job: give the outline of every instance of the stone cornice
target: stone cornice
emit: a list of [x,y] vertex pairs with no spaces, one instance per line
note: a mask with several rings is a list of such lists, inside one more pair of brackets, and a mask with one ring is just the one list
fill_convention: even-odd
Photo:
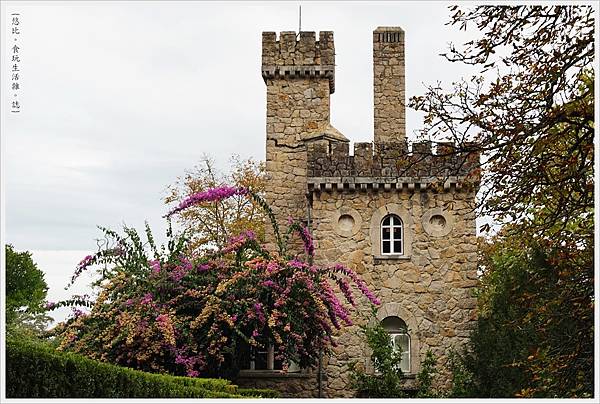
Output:
[[340,191],[344,192],[367,191],[381,191],[404,190],[412,192],[432,189],[432,184],[441,182],[444,190],[447,191],[451,189],[459,190],[463,188],[463,184],[466,178],[463,176],[451,176],[446,178],[428,177],[311,177],[307,178],[308,191],[319,192],[325,192]]

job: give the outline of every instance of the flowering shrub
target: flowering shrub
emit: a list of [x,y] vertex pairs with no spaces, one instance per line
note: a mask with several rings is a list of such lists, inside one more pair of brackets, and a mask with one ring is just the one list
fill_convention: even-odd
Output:
[[[173,235],[169,220],[167,245],[157,249],[148,225],[146,229],[147,242],[143,243],[135,230],[126,227],[124,237],[108,229],[102,229],[117,248],[106,249],[85,258],[78,266],[74,278],[91,265],[105,265],[98,283],[99,294],[89,314],[77,316],[56,328],[60,349],[71,350],[102,360],[144,370],[191,376],[217,376],[232,377],[244,364],[240,352],[249,347],[263,348],[269,343],[275,346],[275,358],[285,363],[292,361],[305,368],[317,365],[319,350],[327,353],[334,342],[332,338],[333,330],[351,324],[351,308],[356,305],[355,289],[376,305],[380,303],[355,272],[339,264],[320,266],[312,264],[314,245],[309,230],[295,221],[282,238],[272,212],[260,197],[243,188],[222,187],[191,196],[168,214],[170,216],[192,205],[235,195],[247,195],[264,207],[273,227],[279,251],[269,253],[256,239],[253,232],[246,232],[234,238],[221,250],[209,255],[190,257],[185,255],[187,238],[183,235]],[[299,234],[307,254],[303,257],[287,255],[285,247],[291,234]],[[53,306],[73,304],[77,301],[65,301]]]

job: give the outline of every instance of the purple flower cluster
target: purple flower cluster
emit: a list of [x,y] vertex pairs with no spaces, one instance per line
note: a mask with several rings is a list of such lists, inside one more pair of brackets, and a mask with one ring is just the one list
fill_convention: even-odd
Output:
[[300,269],[306,268],[307,266],[307,264],[295,258],[289,261],[288,260],[288,265],[293,268]]
[[88,255],[82,259],[78,264],[74,273],[71,279],[71,284],[73,284],[75,280],[79,277],[79,275],[91,265],[95,262],[96,256],[90,255]]
[[355,272],[341,264],[337,264],[328,268],[337,272],[341,272],[350,278],[357,286],[362,293],[375,305],[380,305],[381,301],[369,290],[366,284]]
[[181,266],[177,266],[176,268],[172,270],[169,276],[173,282],[177,283],[181,281],[185,276],[187,274],[187,270]]
[[154,297],[152,293],[149,292],[144,295],[140,302],[143,306],[144,305],[152,303]]
[[254,304],[254,309],[257,317],[260,323],[262,324],[266,323],[266,319],[264,314],[262,304],[259,302],[258,302]]
[[79,318],[79,317],[87,315],[87,313],[77,308],[72,308],[72,313],[74,318]]
[[339,329],[339,325],[336,318],[341,318],[345,323],[347,325],[351,325],[353,324],[350,318],[348,310],[344,307],[336,296],[334,292],[329,284],[324,278],[320,283],[321,288],[323,292],[323,298],[328,302],[330,313],[329,313],[333,324]]
[[256,240],[256,234],[252,230],[248,230],[241,233],[237,236],[231,237],[226,246],[220,251],[223,254],[230,253],[228,252],[236,251],[245,243],[249,240]]
[[50,301],[48,301],[45,306],[46,310],[53,310],[57,305],[57,303]]
[[169,217],[176,213],[180,212],[194,205],[206,202],[219,201],[237,195],[247,195],[249,191],[247,188],[241,187],[236,187],[223,186],[215,188],[209,189],[205,191],[194,194],[185,199],[175,208],[170,211],[165,217]]
[[155,259],[156,260],[152,260],[148,261],[149,265],[152,270],[152,273],[156,275],[160,272],[161,268],[161,264],[159,260]]
[[306,226],[302,226],[302,238],[304,245],[305,252],[310,256],[314,256],[315,247],[314,244],[312,236],[310,232]]
[[204,272],[209,270],[210,269],[210,265],[208,264],[201,264],[197,266],[197,271],[200,272]]
[[204,362],[200,356],[189,356],[185,354],[182,350],[178,350],[175,357],[175,363],[179,364],[184,366],[186,370],[186,375],[189,377],[198,377],[200,373],[194,369],[199,365],[200,367],[204,366]]
[[349,282],[345,279],[341,278],[337,278],[337,283],[340,289],[344,295],[347,301],[354,307],[356,307],[356,303],[353,296]]

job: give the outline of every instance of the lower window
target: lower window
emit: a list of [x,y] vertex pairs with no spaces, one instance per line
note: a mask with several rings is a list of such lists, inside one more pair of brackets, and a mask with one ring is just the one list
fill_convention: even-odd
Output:
[[383,328],[388,332],[393,347],[395,351],[401,351],[401,360],[399,364],[400,369],[403,373],[407,374],[411,372],[410,361],[410,336],[405,322],[397,316],[390,316],[383,319],[382,324]]

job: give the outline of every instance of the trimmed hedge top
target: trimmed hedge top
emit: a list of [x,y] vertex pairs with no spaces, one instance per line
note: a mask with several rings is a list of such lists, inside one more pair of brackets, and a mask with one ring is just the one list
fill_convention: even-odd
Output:
[[254,397],[280,397],[276,391],[254,389],[250,390],[240,389],[226,380],[193,378],[149,373],[96,361],[77,354],[57,351],[51,347],[39,342],[23,340],[6,339],[6,396],[12,398],[231,398]]

